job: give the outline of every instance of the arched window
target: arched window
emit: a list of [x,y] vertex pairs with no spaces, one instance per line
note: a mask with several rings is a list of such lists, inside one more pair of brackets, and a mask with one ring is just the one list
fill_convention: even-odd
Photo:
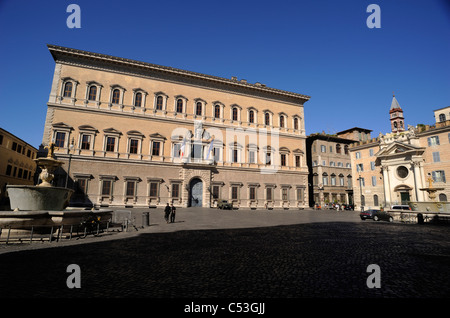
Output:
[[294,120],[294,129],[297,130],[298,130],[299,125],[298,122],[298,118],[295,117]]
[[440,114],[439,117],[439,122],[445,122],[446,120],[446,115],[444,114]]
[[249,112],[249,121],[250,123],[254,123],[254,112],[255,111],[251,110]]
[[163,98],[162,96],[158,96],[157,98],[156,105],[156,109],[158,110],[162,110],[163,108]]
[[344,153],[347,154],[349,153],[348,145],[345,145],[344,148]]
[[183,111],[183,101],[182,99],[178,99],[177,101],[176,108],[176,112],[178,113],[182,113]]
[[201,116],[202,114],[202,104],[201,102],[197,102],[196,105],[196,115]]
[[442,193],[440,194],[439,195],[439,201],[443,202],[441,201],[447,201],[447,197],[446,194]]
[[265,125],[270,125],[270,114],[266,112],[265,115]]
[[232,110],[232,120],[237,121],[238,119],[238,110],[235,106]]
[[141,107],[142,103],[142,93],[139,92],[135,94],[135,101],[134,106],[137,107]]
[[285,127],[285,120],[284,115],[280,115],[280,119],[279,117],[280,123],[280,127]]
[[88,100],[95,101],[96,99],[97,91],[97,87],[94,85],[90,86],[89,89]]
[[378,206],[379,204],[378,195],[374,194],[376,195],[373,196],[374,206]]
[[214,117],[216,118],[220,118],[221,111],[220,110],[220,105],[215,105],[214,112]]
[[64,90],[63,95],[65,97],[71,97],[72,95],[72,90],[73,86],[72,82],[66,82],[64,86]]
[[112,103],[117,104],[119,104],[120,98],[120,91],[119,89],[115,89],[113,90],[112,99]]
[[341,145],[340,144],[336,144],[336,153],[339,154],[341,153]]

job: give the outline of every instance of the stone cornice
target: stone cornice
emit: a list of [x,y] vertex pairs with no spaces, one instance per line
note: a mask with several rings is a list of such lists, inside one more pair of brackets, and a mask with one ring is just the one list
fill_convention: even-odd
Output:
[[268,87],[264,86],[259,83],[255,84],[198,73],[134,60],[69,48],[48,44],[47,46],[55,61],[56,62],[72,64],[73,63],[83,65],[90,67],[100,66],[113,70],[125,70],[140,75],[150,75],[157,78],[163,77],[183,83],[187,81],[200,85],[207,86],[215,85],[225,90],[243,92],[250,95],[269,97],[302,105],[311,98],[310,96]]

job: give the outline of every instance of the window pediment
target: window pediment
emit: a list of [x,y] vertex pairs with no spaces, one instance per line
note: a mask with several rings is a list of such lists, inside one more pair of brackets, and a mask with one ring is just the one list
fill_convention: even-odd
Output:
[[123,134],[119,131],[113,128],[106,128],[108,129],[104,129],[103,132],[107,134],[114,134],[121,135]]

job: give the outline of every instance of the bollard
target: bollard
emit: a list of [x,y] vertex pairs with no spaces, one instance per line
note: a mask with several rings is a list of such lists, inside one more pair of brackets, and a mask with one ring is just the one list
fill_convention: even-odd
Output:
[[418,224],[424,224],[424,219],[422,213],[418,213],[417,216]]
[[143,212],[142,215],[142,227],[149,226],[150,226],[150,212]]

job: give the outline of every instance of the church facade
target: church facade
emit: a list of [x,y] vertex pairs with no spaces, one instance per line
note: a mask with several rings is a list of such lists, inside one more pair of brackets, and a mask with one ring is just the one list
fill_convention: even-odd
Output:
[[227,200],[239,208],[281,208],[296,209],[308,206],[308,171],[305,154],[305,124],[303,107],[309,96],[267,87],[260,83],[251,84],[233,77],[229,79],[106,55],[51,45],[47,45],[56,64],[47,109],[42,145],[56,144],[56,158],[66,162],[55,178],[57,185],[62,186],[66,183],[76,190],[71,201],[74,205],[147,207],[152,206],[164,206],[168,203],[183,207],[194,206],[215,207],[220,200]]
[[450,173],[450,120],[437,123],[431,126],[427,125],[405,126],[405,120],[402,109],[394,95],[389,113],[391,124],[391,132],[363,142],[354,143],[350,148],[352,167],[354,196],[356,205],[360,208],[372,208],[389,207],[399,204],[406,204],[411,201],[430,201],[427,192],[420,190],[429,186],[431,180],[433,187],[440,189],[437,194],[436,201],[447,201],[450,197],[450,187],[446,179]]

